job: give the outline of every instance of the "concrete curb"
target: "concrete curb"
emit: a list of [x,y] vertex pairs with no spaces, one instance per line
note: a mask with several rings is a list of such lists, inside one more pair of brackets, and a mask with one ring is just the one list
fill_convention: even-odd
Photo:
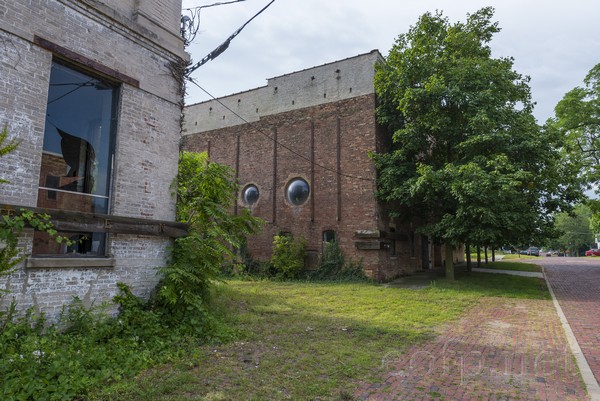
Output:
[[505,274],[521,276],[530,277],[544,278],[543,273],[537,272],[516,271],[512,270],[506,270],[486,268],[473,268],[472,271],[477,272],[487,273],[500,274]]
[[600,386],[593,373],[582,351],[563,311],[556,297],[549,281],[546,276],[544,267],[542,267],[543,271],[543,276],[553,300],[554,305],[564,330],[568,343],[575,358],[591,401],[600,401]]

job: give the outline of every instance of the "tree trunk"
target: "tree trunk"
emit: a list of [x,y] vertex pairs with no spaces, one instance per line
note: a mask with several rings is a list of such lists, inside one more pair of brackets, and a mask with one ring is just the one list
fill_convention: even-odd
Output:
[[446,279],[453,281],[454,279],[454,275],[453,254],[453,248],[451,244],[447,243],[445,245],[445,265]]
[[488,248],[486,245],[484,248],[485,259],[485,263],[487,266],[488,262]]
[[495,249],[492,245],[492,262],[495,262]]
[[472,266],[471,253],[471,249],[470,244],[466,244],[465,246],[467,263],[467,271],[472,271]]
[[477,267],[480,268],[481,266],[481,249],[480,245],[477,245]]

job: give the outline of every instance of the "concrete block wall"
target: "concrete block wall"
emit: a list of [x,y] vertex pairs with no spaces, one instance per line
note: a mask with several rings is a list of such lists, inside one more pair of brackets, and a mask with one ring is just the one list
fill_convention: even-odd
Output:
[[[374,64],[384,59],[376,49],[368,53],[269,79],[266,86],[219,98],[219,102],[210,101],[186,106],[184,133],[190,134],[259,121],[262,117],[338,101],[373,93]],[[232,109],[242,119],[228,111]]]
[[[35,44],[35,38],[41,38],[91,61],[93,65],[103,66],[133,79],[140,85],[122,83],[120,93],[110,214],[122,216],[172,221],[175,215],[174,200],[170,194],[170,186],[177,171],[181,113],[179,88],[170,66],[186,58],[182,41],[178,37],[181,0],[124,1],[68,0],[8,0],[0,4],[0,125],[6,124],[12,137],[22,141],[16,151],[0,159],[0,177],[12,183],[0,186],[0,204],[36,207],[50,70],[54,55],[50,51]],[[134,293],[147,297],[159,278],[155,271],[167,261],[167,249],[171,242],[169,238],[114,234],[108,237],[107,256],[114,261],[114,267],[98,267],[70,260],[64,266],[48,268],[27,268],[24,263],[13,275],[0,280],[0,288],[12,291],[3,301],[17,300],[21,309],[34,307],[46,312],[51,319],[76,295],[90,305],[111,299],[116,293],[116,282],[121,281],[131,284]],[[22,239],[24,254],[31,253],[32,233],[27,233]],[[141,13],[153,20],[150,25],[138,18]],[[80,67],[93,73],[93,66]]]

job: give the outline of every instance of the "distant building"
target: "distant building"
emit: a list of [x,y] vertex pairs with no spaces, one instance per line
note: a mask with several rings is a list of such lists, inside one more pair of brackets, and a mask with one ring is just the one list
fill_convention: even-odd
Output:
[[273,236],[280,233],[289,233],[307,239],[308,267],[317,266],[325,242],[336,240],[347,257],[362,262],[367,275],[382,281],[407,273],[441,264],[440,246],[433,246],[426,237],[416,234],[412,224],[403,225],[387,216],[386,209],[375,199],[376,171],[368,152],[385,150],[389,137],[375,121],[374,65],[383,59],[375,49],[369,53],[269,79],[267,86],[186,107],[184,127],[184,148],[193,151],[207,151],[211,160],[232,166],[241,185],[237,208],[248,208],[269,223],[262,234],[248,240],[248,253],[253,259],[268,260],[271,255]]
[[0,206],[3,214],[13,213],[23,206],[51,213],[60,234],[76,241],[72,246],[59,245],[40,232],[30,232],[22,239],[26,254],[31,255],[14,274],[0,280],[0,289],[11,291],[4,301],[16,300],[20,308],[33,307],[53,317],[76,295],[88,305],[111,299],[117,292],[116,282],[126,282],[137,295],[147,296],[158,280],[156,269],[165,265],[170,237],[181,233],[181,226],[175,223],[175,201],[170,195],[169,187],[177,172],[182,94],[180,83],[186,56],[180,36],[181,0],[147,0],[143,1],[123,0],[6,0],[0,8],[0,126],[6,125],[10,135],[22,141],[16,151],[0,159],[0,177],[11,182],[0,186]]

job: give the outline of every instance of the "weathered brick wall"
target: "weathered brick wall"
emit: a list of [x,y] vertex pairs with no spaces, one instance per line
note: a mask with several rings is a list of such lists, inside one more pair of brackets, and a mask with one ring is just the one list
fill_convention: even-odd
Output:
[[177,165],[179,146],[179,124],[180,110],[179,105],[159,100],[151,94],[129,87],[124,87],[121,94],[121,109],[119,123],[119,133],[117,137],[113,197],[113,213],[118,215],[166,220],[174,220],[174,199],[171,195],[170,185],[177,173]]
[[[0,125],[7,124],[11,136],[21,141],[19,148],[8,156],[0,158],[0,177],[12,183],[0,186],[0,204],[36,206],[37,200],[49,78],[53,56],[51,52],[34,44],[34,37],[42,38],[101,65],[137,80],[140,87],[121,84],[111,198],[111,213],[116,215],[163,220],[174,220],[174,200],[170,195],[170,186],[177,170],[180,115],[178,85],[172,74],[171,64],[185,57],[181,40],[177,38],[181,0],[156,1],[36,0],[30,1],[10,0],[0,3]],[[12,275],[0,281],[0,288],[11,290],[11,295],[4,298],[5,303],[15,298],[21,309],[33,306],[44,311],[52,318],[75,295],[90,304],[108,300],[116,293],[116,283],[121,280],[131,285],[135,294],[147,296],[158,280],[157,267],[164,266],[171,241],[166,238],[112,234],[107,243],[108,256],[114,259],[114,267],[80,267],[67,262],[64,267],[42,268],[27,268],[23,265]],[[31,253],[32,236],[28,234],[22,238],[24,253]],[[149,23],[139,18],[141,12],[153,20]]]
[[[163,266],[167,253],[168,242],[156,237],[128,235],[114,235],[111,242],[113,254],[118,264],[113,268],[81,268],[20,269],[0,282],[2,290],[8,290],[9,294],[4,297],[2,307],[6,307],[11,301],[16,301],[20,310],[32,309],[42,311],[51,319],[55,319],[60,313],[64,306],[69,304],[74,297],[79,297],[87,307],[98,306],[111,300],[117,293],[116,282],[123,282],[129,285],[136,296],[148,297],[158,281],[157,268]],[[22,245],[28,248],[31,241],[31,234],[24,236]],[[116,307],[110,306],[108,311],[116,311]]]
[[[49,53],[22,39],[0,30],[0,127],[7,127],[10,138],[17,138],[21,143],[17,150],[0,159],[0,178],[9,181],[9,184],[0,185],[0,202],[29,206],[36,206],[38,178],[42,153],[44,125],[51,57]],[[3,11],[0,5],[0,16]]]
[[[259,187],[260,199],[251,208],[253,214],[269,222],[263,233],[249,241],[249,254],[254,258],[267,261],[271,254],[273,236],[283,230],[306,238],[308,251],[317,259],[322,250],[322,235],[325,230],[334,230],[340,245],[347,257],[362,262],[368,275],[379,280],[388,280],[398,275],[418,270],[424,265],[420,238],[412,242],[412,228],[391,220],[374,197],[376,172],[368,152],[384,150],[390,144],[385,133],[375,121],[374,65],[382,59],[378,51],[361,55],[269,79],[267,86],[186,107],[184,127],[186,149],[194,151],[208,151],[212,160],[237,168],[238,178],[242,188],[251,183]],[[293,206],[285,200],[286,185],[294,177],[301,177],[311,185],[311,199],[301,206]],[[360,230],[374,233],[395,231],[401,237],[395,241],[395,256],[391,251],[389,238],[358,238],[356,234]],[[358,249],[357,242],[368,242],[376,247],[381,243],[381,249]],[[237,207],[245,207],[240,196]],[[341,174],[337,175],[338,161]]]
[[[211,160],[238,167],[237,173],[241,188],[254,183],[260,190],[260,199],[251,207],[253,215],[261,217],[269,223],[261,234],[250,240],[248,250],[251,257],[260,260],[269,260],[271,253],[273,236],[282,231],[307,239],[307,250],[318,255],[322,252],[322,231],[335,230],[340,245],[347,257],[363,263],[366,273],[378,279],[385,280],[414,269],[404,254],[391,259],[388,250],[360,250],[356,248],[356,230],[384,230],[389,229],[381,217],[382,212],[374,197],[375,183],[375,168],[367,153],[376,147],[376,122],[374,116],[375,96],[371,94],[263,117],[259,122],[244,124],[186,136],[184,143],[186,149],[194,151],[209,151]],[[310,185],[312,199],[299,206],[294,206],[285,201],[285,189],[290,180],[296,177],[304,178]],[[340,137],[340,192],[338,196],[337,154],[338,128]],[[314,142],[314,166],[311,162],[311,135]],[[240,197],[237,208],[245,207]]]

